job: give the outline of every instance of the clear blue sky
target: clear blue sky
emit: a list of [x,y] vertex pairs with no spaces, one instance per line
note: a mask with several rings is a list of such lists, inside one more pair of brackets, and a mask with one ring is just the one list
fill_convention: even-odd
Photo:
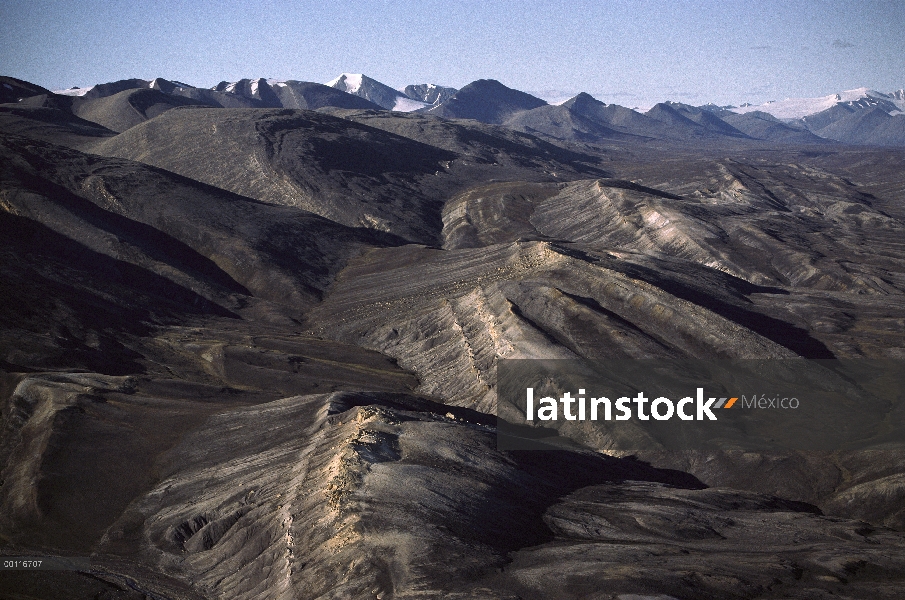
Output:
[[548,0],[544,1],[354,0],[342,3],[256,0],[211,2],[181,0],[1,0],[0,5],[0,72],[54,89],[95,84],[130,77],[151,78],[159,76],[205,87],[244,77],[269,77],[325,82],[342,72],[361,72],[395,87],[427,81],[457,87],[479,78],[495,78],[512,87],[528,91],[590,92],[602,100],[631,106],[669,99],[693,103],[736,103],[821,95],[862,86],[888,91],[905,87],[905,1],[760,1],[622,1]]

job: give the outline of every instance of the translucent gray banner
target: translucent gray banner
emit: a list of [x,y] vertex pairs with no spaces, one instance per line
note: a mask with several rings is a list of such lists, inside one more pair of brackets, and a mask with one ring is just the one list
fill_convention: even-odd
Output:
[[499,360],[497,370],[498,414],[498,447],[503,450],[560,448],[576,443],[597,449],[623,451],[724,448],[758,451],[773,449],[828,451],[863,449],[905,443],[905,361],[891,360],[672,360],[655,359],[598,361],[564,360]]

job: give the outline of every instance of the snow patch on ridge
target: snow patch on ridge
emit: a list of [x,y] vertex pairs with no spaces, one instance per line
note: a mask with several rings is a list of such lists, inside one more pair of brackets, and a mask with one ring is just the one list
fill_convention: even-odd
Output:
[[74,87],[66,90],[62,90],[54,91],[54,93],[59,95],[74,96],[83,96],[92,89],[93,89],[94,85],[89,87],[85,88]]
[[399,112],[411,112],[430,106],[429,104],[406,97],[406,96],[401,95],[397,96],[395,104],[391,110]]

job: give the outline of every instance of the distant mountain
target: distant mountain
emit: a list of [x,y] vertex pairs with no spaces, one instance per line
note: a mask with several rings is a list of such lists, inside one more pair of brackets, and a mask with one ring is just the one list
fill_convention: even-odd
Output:
[[[233,82],[223,81],[208,89],[159,78],[153,80],[131,79],[95,85],[90,87],[56,91],[58,95],[85,98],[104,98],[126,90],[139,89],[154,89],[169,95],[185,97],[202,103],[225,108],[274,108],[315,109],[325,107],[364,109],[387,109],[407,112],[424,108],[430,105],[413,99],[372,79],[362,76],[365,83],[350,91],[344,88],[353,89],[352,81],[347,87],[337,83],[344,75],[328,85],[310,82],[259,78],[255,79],[245,78]],[[381,98],[381,102],[369,101],[368,95]]]
[[583,93],[559,105],[544,105],[530,110],[518,112],[505,122],[507,127],[534,134],[541,134],[564,140],[592,143],[615,139],[631,139],[639,134],[626,131],[620,127],[614,128],[603,103],[587,94]]
[[905,89],[901,89],[887,95],[892,102],[897,106],[899,110],[905,112]]
[[670,125],[694,129],[699,125],[680,112],[668,103],[664,102],[655,105],[644,113],[646,116]]
[[[262,108],[265,106],[259,100],[228,92],[215,91],[215,89],[199,88],[188,86],[177,86],[170,92],[166,92],[173,95],[180,96],[191,99],[222,108]],[[157,82],[162,80],[154,80]]]
[[144,89],[149,88],[151,82],[140,79],[127,79],[108,83],[98,84],[90,88],[83,93],[78,95],[84,98],[99,98],[108,97],[120,92],[133,89]]
[[416,85],[409,85],[404,90],[404,94],[412,99],[432,105],[441,104],[456,94],[458,90],[454,88],[440,86],[433,84],[420,84]]
[[681,103],[669,102],[668,104],[675,109],[681,114],[704,128],[707,132],[735,137],[748,137],[743,133],[726,122],[716,115],[713,111],[700,109],[696,107]]
[[649,117],[661,122],[669,128],[669,137],[688,139],[717,136],[722,137],[747,138],[747,136],[719,118],[713,112],[678,103],[667,102],[657,104],[644,114]]
[[[586,142],[598,142],[610,139],[655,139],[677,141],[718,137],[747,138],[746,134],[720,118],[712,109],[704,109],[671,102],[659,104],[645,114],[617,105],[608,105],[585,93],[581,93],[558,106],[549,105],[517,113],[505,122],[507,126],[531,133],[540,133],[566,140]],[[718,108],[720,115],[740,116]],[[817,137],[805,132],[811,138]]]
[[780,120],[770,114],[758,111],[754,111],[742,114],[737,114],[726,110],[718,114],[722,120],[748,136],[756,139],[776,142],[801,144],[820,143],[826,143],[824,139],[803,128],[795,127]]
[[314,110],[325,107],[361,109],[381,109],[381,107],[363,98],[317,83],[292,80],[280,80],[259,78],[254,80],[250,79],[243,79],[236,82],[222,82],[213,88],[217,91],[242,97],[259,103],[259,107],[301,109]]
[[592,119],[586,117],[562,105],[546,105],[531,110],[518,112],[504,123],[507,127],[533,134],[541,134],[563,140],[593,143],[611,139],[623,139],[631,136],[617,131]]
[[[887,146],[905,146],[905,114],[897,114],[893,116],[878,106],[873,107],[850,109],[847,115],[840,115],[841,111],[836,106],[832,109],[835,119],[827,125],[815,131],[818,136],[849,144]],[[814,115],[815,119],[820,117],[822,113]]]
[[820,112],[807,116],[795,121],[789,121],[805,128],[813,132],[815,132],[825,128],[837,121],[844,118],[857,111],[857,108],[840,103],[832,106]]
[[617,105],[607,105],[584,92],[557,106],[546,106],[516,114],[506,122],[506,126],[531,133],[539,133],[573,141],[598,142],[608,139],[639,139],[649,138],[679,141],[709,136],[748,137],[761,140],[800,144],[827,142],[801,126],[795,127],[765,113],[756,112],[737,114],[717,105],[697,107],[671,102],[654,107],[648,115]]
[[561,105],[583,116],[621,132],[636,135],[654,137],[662,132],[662,125],[649,117],[629,108],[614,104],[606,104],[597,100],[587,93],[581,93],[568,100]]
[[545,101],[529,94],[507,87],[498,81],[490,79],[481,79],[466,85],[447,101],[430,110],[431,114],[448,118],[459,118],[472,119],[491,124],[502,124],[518,112],[533,109],[547,105]]
[[780,119],[798,119],[824,111],[837,105],[849,105],[855,107],[865,107],[878,106],[888,113],[896,111],[905,111],[905,90],[899,90],[890,94],[880,92],[863,87],[815,98],[792,98],[779,101],[773,101],[760,105],[744,105],[730,110],[740,114],[756,111],[768,113]]
[[140,79],[128,79],[94,85],[84,88],[74,87],[64,90],[57,90],[53,93],[60,95],[79,97],[89,96],[90,97],[104,97],[112,95],[128,89],[135,89],[148,88],[151,82]]
[[380,82],[362,74],[354,74],[344,73],[325,85],[365,99],[385,109],[400,112],[410,112],[426,108],[429,104],[410,97]]

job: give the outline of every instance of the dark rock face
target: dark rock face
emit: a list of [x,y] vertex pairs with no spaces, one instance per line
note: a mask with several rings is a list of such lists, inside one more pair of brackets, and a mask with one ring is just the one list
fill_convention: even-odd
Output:
[[443,103],[449,99],[459,91],[454,88],[440,86],[433,84],[420,84],[416,85],[408,85],[404,90],[405,95],[412,99],[434,105]]
[[[812,143],[808,133],[757,114],[738,116],[666,103],[648,116],[581,95],[556,108],[493,82],[476,82],[434,111],[407,115],[332,99],[366,100],[315,83],[246,81],[239,93],[136,80],[109,85],[86,99],[63,97],[20,83],[31,96],[0,108],[0,544],[3,555],[91,555],[92,572],[3,572],[0,596],[16,598],[611,598],[899,598],[905,571],[905,444],[895,443],[835,452],[746,452],[728,445],[716,451],[604,453],[612,440],[563,427],[575,444],[553,452],[501,451],[496,446],[496,364],[502,358],[904,358],[905,305],[905,162],[902,150]],[[434,116],[458,102],[479,114],[508,126]],[[221,108],[229,98],[258,108]],[[261,108],[273,93],[281,108]]]

